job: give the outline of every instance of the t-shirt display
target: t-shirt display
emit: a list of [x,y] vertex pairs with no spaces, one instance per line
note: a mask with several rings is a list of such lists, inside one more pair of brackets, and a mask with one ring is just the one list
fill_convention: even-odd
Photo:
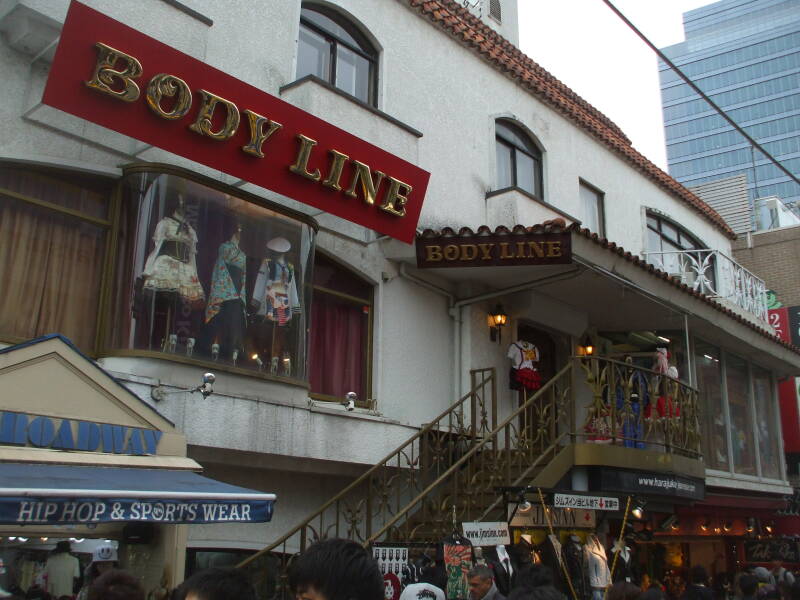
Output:
[[517,340],[510,345],[507,352],[507,357],[512,360],[510,376],[511,389],[534,390],[538,389],[542,386],[541,376],[535,364],[539,361],[540,357],[538,348],[532,343],[522,340]]

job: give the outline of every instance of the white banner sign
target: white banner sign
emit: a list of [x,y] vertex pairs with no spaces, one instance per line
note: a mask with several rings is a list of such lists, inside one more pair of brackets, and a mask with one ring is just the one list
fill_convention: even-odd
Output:
[[510,544],[510,537],[507,522],[462,522],[464,536],[472,542],[473,546],[488,546],[505,545]]
[[565,508],[612,511],[616,511],[620,509],[620,503],[618,498],[610,497],[602,497],[555,493],[553,504],[556,508]]

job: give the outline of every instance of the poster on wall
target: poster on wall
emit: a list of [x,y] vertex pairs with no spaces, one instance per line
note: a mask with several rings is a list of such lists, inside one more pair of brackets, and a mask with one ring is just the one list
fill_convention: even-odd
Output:
[[403,573],[408,562],[409,555],[409,551],[407,547],[375,547],[373,550],[373,556],[378,563],[382,574],[386,575],[390,573],[395,574],[398,578]]

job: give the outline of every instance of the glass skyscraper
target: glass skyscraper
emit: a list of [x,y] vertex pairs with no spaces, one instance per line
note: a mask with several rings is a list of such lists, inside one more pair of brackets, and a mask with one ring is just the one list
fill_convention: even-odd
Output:
[[[800,0],[722,0],[683,14],[685,41],[662,50],[689,78],[751,136],[795,175],[800,175]],[[745,173],[750,199],[777,196],[790,203],[800,201],[800,187],[756,150],[663,62],[659,66],[669,171],[671,175],[688,187]]]

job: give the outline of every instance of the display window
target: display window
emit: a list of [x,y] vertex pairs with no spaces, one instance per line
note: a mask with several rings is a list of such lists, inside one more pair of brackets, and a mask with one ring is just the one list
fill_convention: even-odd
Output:
[[778,416],[772,379],[769,372],[759,367],[754,366],[752,371],[753,377],[753,386],[760,459],[762,477],[774,479],[782,479],[780,457],[781,449],[781,440],[778,428]]
[[702,413],[705,417],[702,421],[704,434],[702,438],[704,460],[709,468],[726,471],[730,471],[724,400],[722,389],[722,383],[720,353],[718,348],[699,340],[695,340],[694,347],[694,354],[696,373]]
[[180,360],[211,362],[246,371],[305,381],[307,316],[310,306],[306,282],[310,280],[314,238],[314,228],[300,220],[212,186],[172,174],[135,170],[127,173],[121,184],[121,207],[111,314],[106,343],[108,352],[152,353]]
[[750,401],[750,389],[748,371],[748,365],[746,361],[734,355],[728,354],[726,358],[726,369],[727,389],[732,445],[733,463],[734,471],[739,474],[757,475],[752,405]]
[[83,350],[89,351],[94,347],[104,263],[110,226],[109,203],[114,184],[111,180],[52,170],[27,169],[15,166],[0,166],[0,287],[3,291],[0,301],[0,340],[15,343],[56,331],[64,334]]

